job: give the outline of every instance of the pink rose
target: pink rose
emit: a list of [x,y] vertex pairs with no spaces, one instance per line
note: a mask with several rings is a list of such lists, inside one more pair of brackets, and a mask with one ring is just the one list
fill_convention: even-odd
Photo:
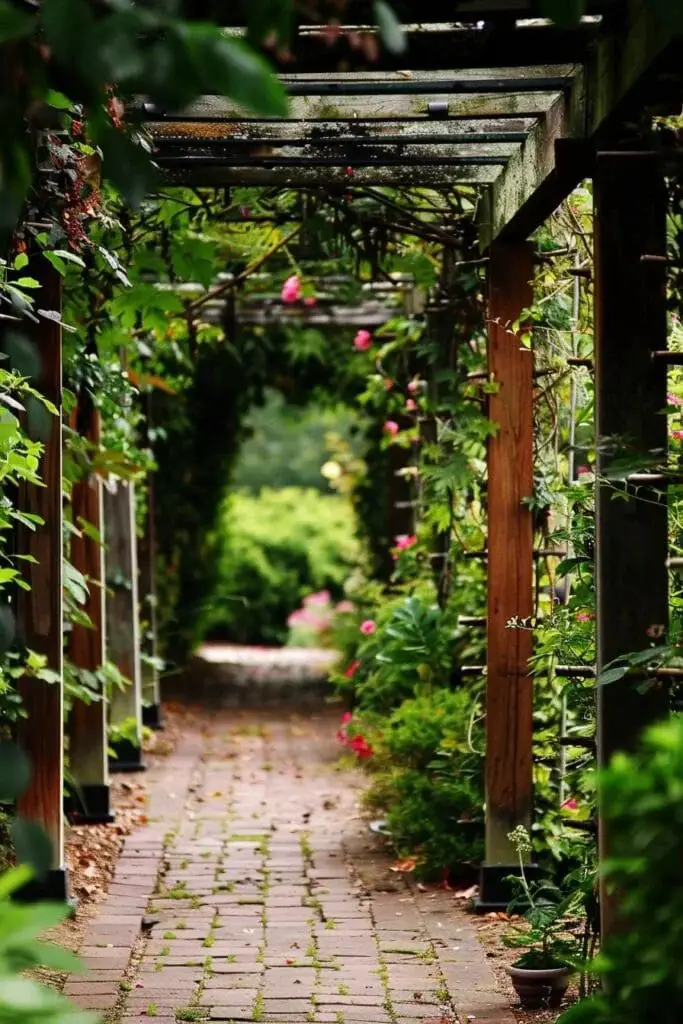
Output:
[[407,412],[414,412],[417,408],[417,404],[414,399],[410,398],[406,400],[405,408]]
[[412,394],[416,394],[420,392],[421,388],[421,382],[418,380],[413,380],[408,383],[407,387],[408,391]]
[[669,393],[667,396],[668,404],[676,406],[683,406],[683,399],[680,398],[673,393]]
[[384,432],[393,437],[399,432],[399,426],[396,422],[391,420],[387,420],[384,424],[383,428]]
[[679,440],[683,440],[683,430],[679,429],[677,430],[673,430],[670,435],[672,439]]
[[360,626],[360,630],[362,634],[367,635],[372,635],[376,631],[377,627],[375,620],[365,620]]
[[356,334],[353,342],[354,348],[358,351],[366,351],[371,347],[372,341],[372,336],[370,332],[364,329],[360,329]]
[[283,284],[281,292],[281,298],[283,303],[290,304],[300,301],[301,297],[301,284],[297,275],[292,275]]
[[317,300],[314,296],[309,296],[304,299],[304,306],[311,308],[315,307],[317,304]]
[[575,617],[578,622],[586,622],[591,621],[593,617],[590,613],[586,612],[578,612]]
[[417,543],[417,537],[414,535],[399,535],[395,537],[395,547],[400,551],[406,550],[408,549]]

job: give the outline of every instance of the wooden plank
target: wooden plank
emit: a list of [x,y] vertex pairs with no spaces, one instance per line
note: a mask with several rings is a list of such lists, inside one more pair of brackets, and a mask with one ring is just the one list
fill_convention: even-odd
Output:
[[[106,694],[100,692],[100,700],[89,704],[76,700],[71,709],[68,725],[70,771],[77,786],[74,802],[74,811],[79,823],[98,823],[111,821],[108,763],[107,708]],[[70,634],[68,646],[69,657],[75,666],[94,672],[102,667],[106,659],[104,558],[102,545],[82,530],[81,535],[71,537],[70,559],[75,568],[88,579],[89,591],[84,610],[93,625],[91,629],[75,624]],[[103,539],[102,481],[98,475],[92,474],[73,485],[71,500],[73,523],[77,528],[82,521],[95,527]],[[74,427],[93,445],[100,445],[100,417],[93,404],[84,397],[74,418]]]
[[[243,109],[224,97],[213,95],[202,96],[182,111],[166,111],[167,116],[186,122],[192,120],[209,121],[269,121],[305,120],[328,121],[351,119],[376,119],[383,120],[427,117],[429,103],[447,104],[450,118],[471,119],[537,117],[549,109],[558,96],[556,91],[540,92],[506,93],[499,95],[479,94],[454,96],[448,93],[422,96],[293,97],[290,102],[288,119],[269,119],[247,118]],[[147,111],[150,120],[161,112],[150,106]]]
[[527,661],[531,654],[531,632],[507,628],[510,619],[533,614],[533,532],[531,510],[522,503],[533,494],[533,457],[532,352],[521,348],[519,338],[510,328],[532,302],[533,250],[528,243],[497,244],[491,248],[488,291],[488,369],[499,390],[490,396],[489,417],[499,427],[488,448],[488,633],[486,699],[486,861],[482,871],[481,906],[496,902],[501,865],[514,865],[517,857],[506,836],[517,825],[530,826],[532,814],[532,729],[533,689]]
[[122,691],[114,689],[110,706],[110,724],[118,728],[125,723],[130,729],[129,738],[111,743],[118,756],[110,765],[111,771],[134,771],[142,768],[142,705],[140,647],[138,605],[139,595],[137,557],[135,538],[135,500],[133,484],[110,477],[104,487],[104,503],[107,593],[106,604],[106,621],[108,652],[109,658],[132,683]]
[[[658,72],[670,66],[677,73],[683,51],[683,34],[680,15],[677,21],[665,4],[652,4],[645,0],[624,0],[624,13],[615,31],[600,34],[588,58],[583,73],[576,77],[572,90],[564,97],[556,98],[521,150],[509,163],[504,175],[497,179],[480,211],[480,242],[483,249],[504,232],[508,237],[526,237],[537,227],[587,173],[584,162],[576,161],[562,169],[556,167],[554,148],[558,141],[568,139],[592,139],[613,129],[620,133],[627,118],[639,121]],[[680,113],[680,97],[675,90],[670,113]]]
[[184,166],[162,167],[164,181],[169,185],[182,185],[200,187],[244,186],[290,188],[343,188],[351,183],[355,186],[393,186],[447,189],[458,183],[486,184],[493,182],[501,171],[501,167],[441,166],[425,167],[419,164],[411,167],[400,166],[356,168],[350,176],[344,167],[236,167],[223,164],[210,164],[189,160]]
[[[652,360],[652,351],[667,349],[665,267],[641,262],[641,254],[666,255],[666,190],[658,161],[641,157],[599,157],[595,174],[595,365],[597,481],[604,481],[615,458],[645,459],[657,464],[667,446],[666,367],[662,360]],[[650,646],[654,637],[668,625],[667,516],[665,489],[641,487],[625,501],[623,484],[598,482],[596,500],[597,669],[601,671],[614,658]],[[615,751],[633,751],[645,726],[667,715],[667,692],[656,687],[639,694],[636,681],[624,680],[598,688],[598,764],[606,765]],[[601,895],[603,937],[613,929],[618,906],[603,884]],[[600,857],[609,856],[610,836],[603,822],[600,829]],[[633,195],[648,197],[646,202],[633,203]],[[608,439],[626,439],[618,446]]]
[[288,144],[343,145],[353,141],[384,144],[389,140],[425,145],[466,145],[478,137],[494,137],[489,141],[503,141],[512,135],[523,136],[535,125],[535,118],[499,119],[467,119],[436,121],[424,117],[407,121],[386,120],[300,121],[285,120],[278,122],[222,120],[213,122],[151,121],[146,126],[155,141],[155,145],[163,149],[168,140],[193,139],[197,144],[221,139],[230,142]]
[[[48,683],[28,676],[20,681],[19,688],[27,718],[19,720],[17,738],[31,760],[32,777],[28,788],[18,802],[18,811],[22,816],[42,826],[52,841],[53,859],[51,873],[25,890],[28,897],[66,899],[68,882],[64,863],[63,804],[64,769],[63,759],[62,570],[62,452],[61,429],[62,335],[60,324],[44,318],[31,332],[40,366],[36,387],[61,411],[50,418],[43,438],[44,450],[40,466],[43,486],[24,484],[19,488],[18,507],[24,512],[41,517],[44,523],[34,531],[18,530],[17,548],[20,553],[33,555],[36,564],[21,562],[23,577],[31,588],[29,592],[18,591],[17,620],[19,637],[26,647],[47,658],[47,667],[58,674],[60,682]],[[32,259],[32,275],[41,281],[40,308],[61,312],[61,278],[41,256]]]
[[584,75],[576,75],[572,90],[567,94],[556,97],[544,116],[528,134],[526,141],[511,157],[503,174],[498,177],[482,203],[478,220],[480,245],[483,250],[504,232],[511,237],[525,237],[552,212],[565,195],[576,183],[575,179],[563,180],[556,173],[556,141],[582,134],[583,127]]

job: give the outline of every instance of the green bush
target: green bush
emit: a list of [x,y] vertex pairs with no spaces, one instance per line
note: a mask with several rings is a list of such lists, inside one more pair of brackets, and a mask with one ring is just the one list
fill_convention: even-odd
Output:
[[305,595],[327,589],[334,601],[343,597],[343,584],[359,555],[359,545],[355,535],[355,521],[350,503],[339,495],[326,495],[314,490],[289,487],[281,490],[263,489],[257,496],[235,491],[225,502],[221,518],[218,584],[203,614],[202,633],[205,638],[239,643],[266,644],[286,643],[288,634],[287,619],[300,605]]
[[603,866],[608,885],[618,894],[619,913],[626,926],[616,929],[606,939],[594,966],[603,983],[603,992],[572,1007],[560,1018],[563,1024],[677,1024],[683,1019],[683,891],[680,884],[683,843],[683,719],[677,718],[648,730],[641,750],[636,756],[617,755],[599,778],[600,802],[610,834],[609,858]]
[[374,774],[368,797],[370,803],[385,810],[394,845],[400,857],[416,856],[419,875],[431,878],[481,856],[481,841],[474,821],[482,817],[483,795],[483,759],[480,752],[483,742],[480,710],[476,698],[466,691],[440,688],[404,701],[388,718],[362,714],[349,725],[349,733],[366,732],[373,751],[366,764]]

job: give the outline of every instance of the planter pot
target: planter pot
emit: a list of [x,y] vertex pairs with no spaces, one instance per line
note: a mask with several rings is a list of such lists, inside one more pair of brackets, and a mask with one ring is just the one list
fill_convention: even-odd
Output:
[[559,1006],[569,983],[571,972],[570,968],[562,967],[543,969],[531,969],[508,966],[507,969],[522,1006],[527,1009],[555,1008]]

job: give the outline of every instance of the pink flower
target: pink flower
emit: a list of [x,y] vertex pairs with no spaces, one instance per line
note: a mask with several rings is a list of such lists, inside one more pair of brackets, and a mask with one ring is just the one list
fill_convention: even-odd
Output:
[[281,298],[283,303],[290,304],[295,303],[301,300],[301,284],[297,275],[292,275],[283,284],[281,292]]
[[668,393],[667,398],[669,404],[676,406],[683,406],[683,400],[679,397],[672,393]]
[[314,296],[311,296],[304,298],[303,303],[304,301],[304,306],[311,308],[317,306],[317,300]]
[[342,600],[335,606],[335,611],[340,614],[350,613],[354,611],[354,604],[349,600]]
[[579,808],[578,802],[574,798],[570,798],[564,802],[561,806],[563,810],[573,811],[577,811]]
[[586,622],[590,621],[594,618],[590,613],[586,612],[578,612],[575,617],[576,617],[576,621],[581,622]]
[[354,348],[358,351],[366,351],[371,347],[372,341],[372,336],[370,332],[364,329],[360,329],[356,334],[353,342]]
[[315,606],[325,606],[330,604],[330,593],[327,589],[322,591],[307,595],[303,600],[303,605],[306,607]]
[[[361,664],[360,660],[353,660],[346,669],[343,674],[345,677],[350,679],[354,677],[357,671]],[[342,721],[346,720],[348,721],[351,717],[350,713],[347,713],[349,717],[346,719],[346,715]]]
[[357,736],[352,739],[348,745],[354,752],[359,759],[367,759],[373,755],[373,749],[364,737],[360,736]]
[[411,412],[417,410],[417,404],[414,399],[410,398],[406,400],[405,407],[406,411]]
[[421,382],[418,380],[411,380],[407,386],[408,391],[412,394],[416,394],[420,392],[421,388]]
[[399,535],[395,537],[395,546],[398,551],[403,551],[408,549],[417,543],[417,537],[414,535]]
[[371,635],[375,632],[377,628],[377,623],[373,620],[366,620],[360,624],[360,629],[361,633],[367,636]]
[[384,432],[393,437],[399,432],[399,426],[396,422],[391,420],[388,420],[384,423],[383,428]]
[[677,430],[673,430],[670,435],[672,439],[679,440],[683,440],[683,430],[679,429]]
[[[341,722],[342,726],[347,725],[351,722],[353,718],[353,714],[347,710],[342,717]],[[355,663],[358,664],[360,663]]]

